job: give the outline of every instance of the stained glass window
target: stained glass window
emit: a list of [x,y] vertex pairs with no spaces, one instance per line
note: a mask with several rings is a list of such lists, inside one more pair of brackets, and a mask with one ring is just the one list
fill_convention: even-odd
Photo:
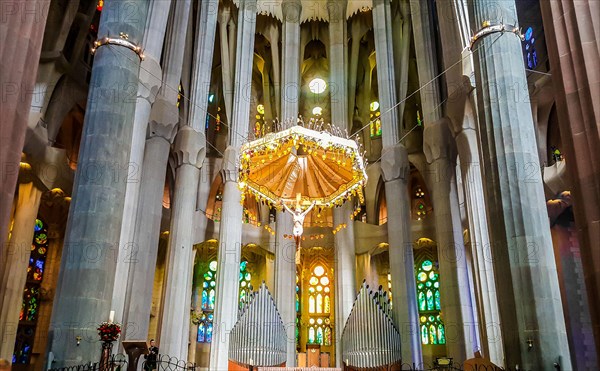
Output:
[[34,226],[34,233],[29,258],[29,264],[27,270],[27,278],[23,293],[23,297],[19,317],[19,323],[17,331],[17,337],[13,355],[12,363],[25,364],[29,364],[32,350],[38,317],[41,292],[41,284],[44,277],[46,260],[48,251],[48,232],[45,224],[41,219],[36,219]]
[[[203,276],[201,299],[201,305],[202,313],[199,320],[197,336],[197,342],[208,343],[212,342],[214,310],[216,290],[217,260],[212,260],[208,265],[207,270]],[[239,300],[240,306],[252,290],[252,286],[250,283],[252,276],[248,269],[248,261],[242,261],[240,264],[240,271],[239,275],[240,285]]]
[[535,46],[535,40],[534,30],[532,27],[528,27],[524,34],[523,46],[524,50],[524,55],[526,64],[529,69],[533,69],[537,67],[538,63],[538,57],[537,52]]
[[308,343],[317,344],[328,346],[331,345],[331,330],[330,326],[331,300],[331,284],[329,276],[325,267],[321,265],[318,265],[313,268],[309,282],[309,316]]
[[418,264],[416,268],[418,306],[420,315],[421,339],[423,345],[446,344],[444,325],[440,315],[441,307],[439,287],[439,274],[437,268],[437,264],[426,258]]
[[375,101],[370,104],[370,138],[376,138],[381,137],[382,133],[382,129],[380,115],[380,107],[379,102]]

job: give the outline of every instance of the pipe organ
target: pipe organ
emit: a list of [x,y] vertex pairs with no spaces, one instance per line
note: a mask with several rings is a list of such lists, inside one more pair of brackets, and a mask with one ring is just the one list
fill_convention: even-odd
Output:
[[249,297],[243,304],[239,312],[239,317],[230,334],[230,342],[229,359],[238,363],[251,366],[274,366],[283,364],[286,360],[286,347],[287,337],[283,323],[273,298],[263,281],[258,291],[251,293]]
[[364,368],[379,367],[398,363],[401,359],[401,347],[400,334],[393,322],[391,312],[389,295],[380,286],[376,292],[371,291],[364,280],[342,333],[343,360],[347,366]]

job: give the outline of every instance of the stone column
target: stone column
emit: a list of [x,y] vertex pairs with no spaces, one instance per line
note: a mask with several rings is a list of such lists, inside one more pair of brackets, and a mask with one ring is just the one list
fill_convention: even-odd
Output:
[[[356,259],[354,241],[354,225],[348,218],[352,211],[352,202],[346,202],[343,206],[335,208],[333,212],[334,225],[345,223],[349,225],[334,236],[335,258],[335,291],[336,319],[334,335],[334,339],[336,346],[336,364],[339,368],[342,363],[342,353],[341,334],[352,307],[356,295],[355,282]],[[347,84],[347,66],[348,56],[346,10],[347,0],[328,0],[327,5],[329,20],[329,88],[332,124],[337,126],[343,130],[349,130]]]
[[168,251],[168,264],[163,312],[160,337],[160,348],[162,353],[183,360],[187,360],[188,342],[188,332],[190,309],[188,303],[191,297],[192,281],[191,267],[190,262],[193,256],[193,220],[195,212],[195,201],[198,189],[199,171],[205,156],[204,135],[185,125],[178,133],[175,140],[174,157],[176,169],[174,196],[171,209],[172,210]]
[[489,238],[482,176],[479,159],[479,146],[476,132],[474,128],[465,128],[456,136],[456,140],[460,161],[460,165],[467,210],[471,250],[476,270],[473,273],[477,285],[480,322],[479,326],[482,336],[483,354],[489,358],[493,363],[500,366],[504,365],[504,350],[502,342],[501,320],[499,313],[493,262]]
[[[410,203],[407,186],[408,156],[405,147],[399,144],[399,122],[397,110],[391,108],[396,102],[396,79],[394,73],[393,47],[390,3],[385,0],[374,0],[373,16],[374,20],[374,30],[378,75],[379,98],[382,124],[382,171],[384,176],[386,196],[389,205],[398,205],[398,208],[388,208],[388,234],[391,280],[393,297],[407,298],[405,305],[397,300],[393,308],[395,321],[401,332],[403,362],[418,366],[422,365],[422,357],[416,289],[410,220]],[[397,213],[396,217],[389,213]]]
[[179,110],[177,106],[177,89],[181,76],[184,46],[190,7],[190,0],[176,2],[171,23],[166,33],[166,50],[163,58],[162,84],[159,96],[153,104],[151,112],[145,118],[144,132],[145,146],[143,146],[143,162],[137,188],[139,200],[135,209],[135,222],[133,234],[134,260],[129,262],[129,275],[126,286],[124,322],[128,324],[121,336],[125,339],[147,339],[152,297],[152,293],[162,213],[162,202],[168,158],[171,144],[174,138],[179,120]]
[[387,221],[392,294],[393,298],[403,298],[399,300],[395,299],[393,307],[394,319],[401,333],[402,351],[403,362],[420,367],[422,363],[422,359],[419,320],[414,269],[413,245],[411,237],[411,227],[410,200],[408,188],[410,165],[406,148],[400,144],[384,147],[382,159],[382,171],[388,205],[397,205],[388,209],[388,223]]
[[[10,213],[19,171],[19,167],[27,126],[33,90],[36,79],[40,54],[50,1],[46,0],[27,1],[19,0],[3,4],[2,12],[5,17],[0,24],[0,37],[3,41],[0,50],[0,80],[3,84],[2,101],[0,112],[2,118],[0,125],[0,277],[3,277],[3,271],[7,253],[5,245],[9,227]],[[4,280],[0,285],[0,306],[3,301]]]
[[251,82],[256,21],[256,0],[241,0],[239,9],[238,22],[237,47],[235,73],[236,79],[234,95],[234,103],[229,131],[229,146],[225,152],[222,175],[224,184],[224,190],[219,235],[218,268],[217,272],[213,338],[210,356],[210,369],[217,370],[224,370],[228,368],[229,333],[235,324],[237,319],[239,283],[239,265],[241,257],[242,237],[242,220],[243,208],[241,204],[241,195],[237,185],[238,170],[237,165],[239,148],[247,135],[249,124],[250,101],[248,96],[244,96]]
[[139,245],[134,244],[134,235],[136,214],[140,189],[146,130],[151,108],[161,83],[160,79],[161,73],[160,63],[164,36],[171,0],[165,1],[152,1],[149,7],[143,41],[145,59],[141,63],[132,137],[130,157],[128,161],[125,197],[119,243],[119,247],[111,308],[115,313],[115,321],[120,322],[125,322],[125,307],[127,284],[131,261],[130,257],[139,252]]
[[147,339],[152,303],[152,296],[162,214],[162,197],[164,190],[167,165],[171,144],[175,136],[177,124],[179,120],[177,108],[174,104],[170,106],[163,100],[159,100],[153,106],[148,129],[149,137],[146,141],[144,152],[144,164],[141,176],[140,195],[137,211],[135,231],[135,238],[136,254],[131,256],[124,320],[128,325],[124,330],[123,338],[129,340]]
[[[293,226],[293,221],[290,213],[281,211],[277,213],[276,221],[275,258],[275,294],[276,304],[286,328],[287,338],[287,354],[286,367],[294,367],[296,363],[295,321],[296,317],[295,299],[296,273],[295,253],[296,249],[295,242],[284,238],[284,234],[291,234]],[[279,111],[281,115],[281,120],[293,119],[298,117],[300,90],[300,19],[302,8],[300,0],[285,0],[282,4],[283,17],[282,28],[282,84],[280,89],[281,95]],[[278,29],[273,26],[271,34],[276,42]],[[273,55],[278,57],[278,52],[274,51]],[[274,44],[271,48],[278,48]],[[279,64],[274,62],[274,66]]]
[[[572,369],[557,274],[548,222],[533,122],[529,100],[520,39],[512,33],[507,32],[502,34],[493,34],[478,40],[474,53],[482,158],[486,173],[486,186],[489,214],[498,217],[491,225],[491,236],[495,269],[499,272],[510,272],[510,278],[497,287],[501,314],[507,367],[513,367],[517,364],[524,369],[552,369],[557,361],[563,371]],[[490,1],[470,2],[471,28],[477,31],[484,21],[518,25],[515,0]]]
[[467,262],[464,245],[460,215],[456,182],[456,150],[454,140],[446,119],[442,119],[426,125],[424,133],[424,150],[429,166],[429,175],[435,220],[438,258],[441,281],[440,287],[441,303],[446,334],[446,345],[448,356],[460,362],[473,356],[476,339],[476,331],[468,278]]
[[[115,277],[116,262],[124,203],[129,156],[132,140],[134,115],[136,100],[130,98],[130,91],[137,91],[140,60],[132,50],[119,46],[101,46],[95,56],[76,175],[73,192],[73,200],[70,211],[56,300],[53,310],[49,350],[53,352],[58,367],[79,364],[96,359],[98,354],[98,338],[96,327],[100,321],[108,319],[111,306]],[[106,1],[101,20],[99,34],[118,38],[121,32],[127,33],[130,42],[140,45],[143,36],[148,4],[146,1]],[[70,337],[80,336],[84,339],[79,346]]]
[[[600,80],[596,72],[600,61],[598,33],[599,21],[597,16],[598,2],[576,2],[542,1],[540,6],[544,23],[544,31],[548,36],[546,42],[553,75],[552,79],[556,100],[556,108],[564,153],[573,181],[572,193],[575,200],[574,212],[581,249],[581,256],[595,341],[597,359],[600,359],[600,248],[600,207],[600,156],[600,134],[598,130],[600,119],[600,106],[598,95]],[[555,35],[566,35],[559,38]]]
[[295,367],[296,361],[295,323],[296,317],[295,297],[296,275],[296,263],[295,259],[296,248],[295,241],[284,238],[284,234],[291,234],[293,225],[292,215],[287,212],[278,212],[276,219],[275,254],[275,285],[274,289],[276,304],[285,326],[287,335],[287,354],[286,367]]
[[0,359],[11,360],[15,344],[24,289],[26,281],[35,223],[37,216],[42,192],[34,186],[33,182],[19,184],[18,197],[11,236],[8,244],[6,266],[2,281],[6,283],[5,296],[0,312],[0,330],[3,334],[0,338]]

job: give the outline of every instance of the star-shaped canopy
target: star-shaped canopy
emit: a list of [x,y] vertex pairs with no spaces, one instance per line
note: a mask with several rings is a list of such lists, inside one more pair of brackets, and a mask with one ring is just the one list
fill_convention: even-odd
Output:
[[325,131],[317,131],[301,126],[292,126],[291,128],[275,133],[270,133],[263,137],[243,145],[240,154],[240,175],[239,184],[242,191],[253,195],[258,199],[267,201],[277,207],[282,203],[295,206],[298,199],[304,209],[314,203],[319,206],[330,207],[339,205],[352,196],[357,195],[363,201],[362,188],[367,180],[365,161],[359,150],[358,144],[353,140],[335,136]]

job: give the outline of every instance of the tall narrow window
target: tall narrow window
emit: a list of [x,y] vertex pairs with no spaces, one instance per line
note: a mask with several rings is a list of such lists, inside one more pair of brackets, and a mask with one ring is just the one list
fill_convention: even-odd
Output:
[[19,318],[16,341],[12,361],[13,364],[29,364],[30,361],[38,318],[39,305],[41,293],[41,284],[44,277],[46,260],[48,251],[48,234],[46,225],[42,220],[36,219],[34,230],[34,234],[29,259],[29,265],[27,269],[27,276]]
[[381,137],[382,133],[382,129],[380,115],[380,107],[379,102],[373,101],[370,105],[370,138],[376,138]]
[[328,346],[331,345],[331,330],[330,326],[331,300],[331,288],[329,276],[324,266],[318,265],[313,268],[309,282],[309,314],[308,343]]
[[427,345],[446,344],[444,325],[440,316],[441,306],[439,287],[440,287],[440,281],[439,273],[436,266],[433,261],[426,259],[417,265],[416,273],[417,289],[417,295],[420,318],[421,336],[422,344]]
[[[202,312],[200,316],[198,325],[197,342],[208,343],[212,342],[214,313],[216,290],[216,277],[218,264],[216,260],[212,260],[208,265],[208,268],[203,277],[201,300],[201,306]],[[251,278],[251,274],[247,268],[248,262],[244,260],[240,264],[240,272],[239,279],[240,283],[239,298],[240,305],[248,296],[252,289],[250,282]]]

